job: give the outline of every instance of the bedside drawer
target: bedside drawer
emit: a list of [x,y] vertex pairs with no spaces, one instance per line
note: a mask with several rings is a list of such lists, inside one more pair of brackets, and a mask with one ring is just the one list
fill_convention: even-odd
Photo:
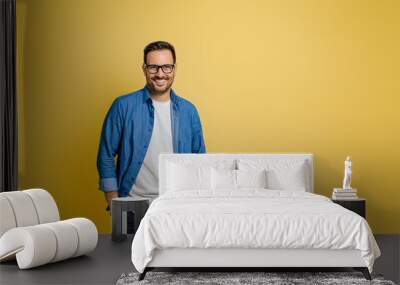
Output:
[[356,213],[364,218],[366,218],[366,200],[364,199],[346,200],[342,200],[332,199],[333,202],[342,206],[343,207]]

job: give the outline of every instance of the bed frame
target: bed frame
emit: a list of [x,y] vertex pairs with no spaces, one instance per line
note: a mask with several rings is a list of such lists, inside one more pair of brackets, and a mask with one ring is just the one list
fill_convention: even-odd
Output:
[[[209,249],[185,248],[170,248],[168,249],[157,249],[154,253],[153,259],[139,276],[139,280],[143,279],[148,271],[163,268],[182,268],[186,269],[203,268],[211,269],[229,268],[235,271],[247,271],[256,269],[260,269],[283,268],[287,269],[306,268],[314,269],[315,268],[338,268],[349,267],[362,272],[367,281],[372,279],[359,250],[340,250],[318,249],[249,249],[231,248],[217,249],[213,248]],[[203,159],[210,160],[250,158],[259,159],[280,159],[305,160],[307,167],[308,186],[306,190],[313,193],[313,154],[161,154],[159,161],[159,184],[160,195],[166,191],[165,187],[167,176],[166,165],[168,161],[179,159]]]

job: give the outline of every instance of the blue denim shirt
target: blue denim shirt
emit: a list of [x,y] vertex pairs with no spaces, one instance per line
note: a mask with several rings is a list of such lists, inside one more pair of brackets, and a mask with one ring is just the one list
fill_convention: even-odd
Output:
[[[100,176],[99,187],[103,192],[118,191],[119,197],[124,197],[128,195],[135,181],[149,145],[153,129],[154,121],[154,109],[148,88],[146,87],[138,91],[117,98],[113,103],[108,112],[104,121],[100,141],[97,160],[97,168]],[[194,105],[188,101],[178,96],[172,89],[170,93],[171,103],[171,125],[174,153],[205,153],[205,147],[200,119],[197,111]],[[117,160],[115,166],[115,158],[117,155]]]

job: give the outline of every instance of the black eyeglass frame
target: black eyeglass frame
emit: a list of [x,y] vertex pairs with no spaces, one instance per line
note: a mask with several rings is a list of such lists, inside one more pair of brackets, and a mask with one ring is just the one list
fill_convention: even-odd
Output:
[[[169,74],[173,72],[175,68],[175,64],[156,65],[151,64],[151,65],[144,64],[144,66],[146,69],[150,74],[155,74],[159,72],[160,67],[164,74]],[[171,67],[171,71],[167,72],[163,69],[165,68],[169,68],[167,67]],[[155,72],[150,72],[149,68],[157,68]]]

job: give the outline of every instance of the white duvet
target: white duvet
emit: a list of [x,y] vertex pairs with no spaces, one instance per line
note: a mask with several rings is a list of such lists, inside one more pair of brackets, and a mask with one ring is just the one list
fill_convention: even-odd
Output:
[[187,191],[166,193],[154,201],[141,222],[132,244],[132,261],[136,269],[141,273],[152,258],[154,249],[177,248],[254,248],[327,249],[359,249],[371,273],[374,261],[380,255],[380,251],[366,221],[360,216],[332,202],[326,197],[305,192],[256,189],[243,189],[234,191]]

